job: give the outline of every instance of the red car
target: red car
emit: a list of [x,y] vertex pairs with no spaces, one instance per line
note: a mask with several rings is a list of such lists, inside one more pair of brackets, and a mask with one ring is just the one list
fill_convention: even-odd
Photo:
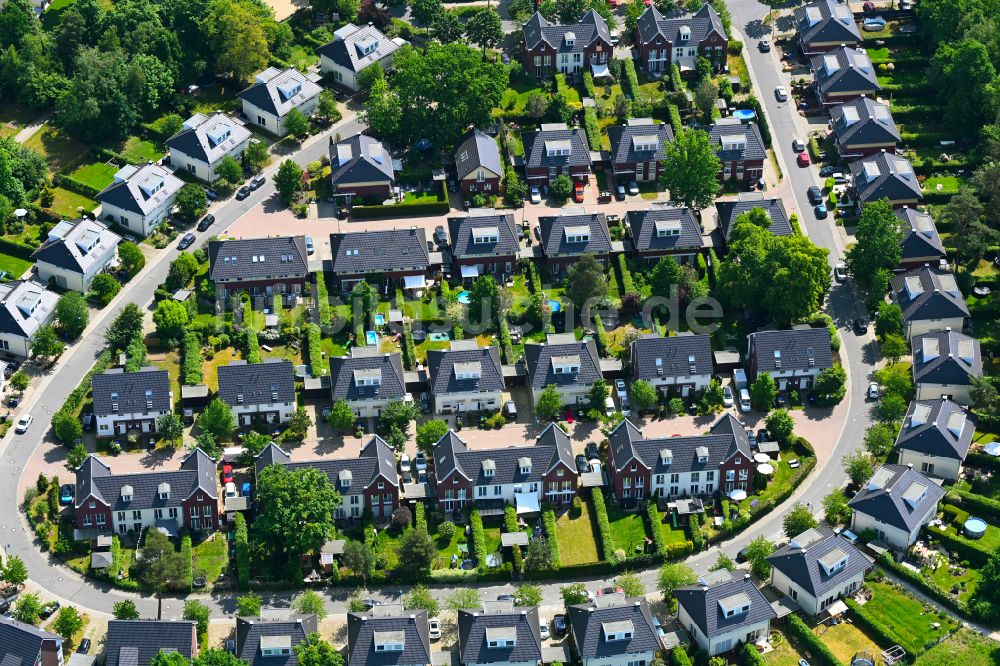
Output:
[[574,184],[573,195],[573,200],[577,203],[583,203],[584,199],[584,188],[582,183],[578,182]]
[[565,414],[566,421],[570,424],[574,423],[574,419],[572,410],[567,410]]
[[234,481],[233,468],[230,464],[225,464],[222,469],[222,480],[223,484],[232,482]]
[[809,156],[807,152],[801,152],[803,153],[798,153],[797,158],[797,162],[800,167],[806,167],[810,165],[810,160]]

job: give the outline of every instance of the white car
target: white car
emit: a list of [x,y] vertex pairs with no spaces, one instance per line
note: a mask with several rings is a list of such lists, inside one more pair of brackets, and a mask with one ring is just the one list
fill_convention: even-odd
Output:
[[869,399],[873,400],[877,400],[879,398],[880,388],[877,382],[871,382],[868,387],[867,395]]
[[550,633],[549,629],[548,624],[545,620],[540,620],[540,626],[539,624],[540,632],[540,636],[542,640],[550,638]]
[[225,484],[225,498],[234,498],[238,496],[236,487],[233,482],[229,482]]
[[626,386],[623,379],[615,379],[615,387],[617,395],[621,398],[627,398]]
[[776,98],[779,102],[784,102],[788,100],[788,94],[786,88],[783,86],[777,86],[774,91]]
[[793,152],[800,153],[805,151],[805,144],[801,139],[797,138],[793,138],[792,144]]
[[734,404],[734,397],[733,392],[731,387],[728,384],[723,387],[723,401],[724,407],[732,407]]
[[845,262],[838,262],[834,269],[834,279],[839,283],[843,283],[847,281],[848,277],[846,266]]
[[21,417],[17,422],[15,428],[15,432],[19,434],[25,433],[33,422],[33,417],[29,414]]
[[530,189],[530,202],[533,204],[541,204],[541,196],[539,188],[536,186],[532,186]]
[[609,396],[605,398],[605,413],[608,417],[615,412],[615,407],[613,399]]
[[441,639],[441,620],[437,617],[433,617],[428,619],[428,629],[429,627],[428,635],[431,640]]
[[411,467],[410,459],[408,455],[404,453],[400,457],[399,461],[400,469],[404,474],[410,471]]

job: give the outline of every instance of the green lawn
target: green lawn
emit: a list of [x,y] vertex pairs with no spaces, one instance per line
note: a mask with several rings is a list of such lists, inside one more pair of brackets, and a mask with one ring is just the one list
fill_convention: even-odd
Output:
[[788,635],[778,630],[772,629],[770,637],[773,650],[764,656],[765,662],[770,666],[798,666],[799,662],[803,657],[796,647],[789,639]]
[[120,150],[121,154],[130,162],[137,163],[141,163],[151,161],[155,162],[162,158],[164,154],[154,143],[134,136],[130,136]]
[[440,201],[439,195],[434,192],[422,192],[418,193],[414,192],[408,192],[403,196],[402,204],[412,204],[435,203]]
[[54,198],[51,209],[62,217],[69,219],[79,217],[81,208],[88,211],[92,211],[97,205],[96,201],[60,187],[55,187],[53,190]]
[[242,107],[242,102],[235,96],[246,86],[215,83],[210,86],[200,89],[194,97],[195,101],[194,112],[203,113],[211,113],[218,110],[226,112],[238,112]]
[[451,555],[458,555],[460,560],[469,554],[459,556],[459,545],[467,545],[467,539],[463,529],[459,528],[455,529],[454,533],[450,540],[445,540],[434,534],[435,544],[439,553],[439,557],[435,563],[433,568],[446,569],[451,567]]
[[880,653],[882,649],[890,646],[879,647],[872,639],[855,624],[842,623],[834,626],[823,625],[818,626],[813,630],[838,658],[842,664],[850,664],[853,656],[859,652],[867,651],[874,654]]
[[7,277],[10,279],[18,279],[32,266],[32,262],[28,261],[6,254],[0,253],[0,270],[8,274]]
[[[931,176],[924,182],[925,192],[940,192],[946,194],[953,194],[957,193],[963,180],[953,176]],[[940,190],[937,188],[940,184]]]
[[630,558],[637,554],[636,545],[642,545],[645,553],[647,535],[641,510],[630,513],[625,513],[617,503],[609,503],[607,508],[609,521],[614,541],[617,548],[624,549]]
[[216,532],[204,541],[194,546],[192,551],[193,557],[193,569],[195,577],[205,576],[209,584],[214,583],[226,569],[228,561],[228,554],[225,536],[222,532]]
[[175,349],[162,354],[162,358],[152,359],[150,364],[167,371],[169,378],[171,389],[176,404],[180,404],[181,397],[180,388],[180,379],[181,363],[179,351]]
[[118,171],[118,167],[104,163],[96,162],[81,166],[69,174],[76,180],[89,185],[99,190],[102,190],[113,182],[115,173]]
[[212,358],[203,361],[202,368],[202,379],[204,384],[213,392],[218,391],[218,368],[235,360],[241,360],[242,356],[236,349],[229,347],[216,352]]
[[949,592],[954,589],[958,590],[957,595],[958,599],[964,602],[969,600],[972,596],[981,577],[980,571],[970,567],[965,570],[965,572],[958,576],[952,575],[948,564],[942,564],[937,569],[930,573],[929,577],[943,589]]
[[962,629],[922,655],[914,662],[914,666],[954,666],[958,664],[965,666],[994,666],[1000,662],[1000,645],[986,637],[969,629]]
[[[988,523],[986,533],[979,539],[975,540],[969,539],[965,536],[961,525],[953,525],[947,527],[947,531],[951,537],[975,547],[987,550],[991,552],[1000,546],[1000,528],[992,524]],[[988,517],[980,515],[981,519]]]
[[488,554],[493,554],[500,550],[501,546],[501,529],[498,525],[497,527],[484,527],[485,545],[487,555]]
[[50,174],[70,172],[85,161],[89,151],[87,145],[70,137],[58,129],[50,125],[45,125],[25,142],[26,147],[33,149],[46,158]]
[[291,55],[287,60],[288,63],[297,69],[304,72],[310,67],[318,62],[319,58],[311,47],[308,48],[302,45],[294,45],[291,50]]
[[752,500],[756,499],[760,502],[765,502],[773,495],[777,495],[785,491],[790,483],[795,471],[789,466],[788,461],[794,458],[798,457],[801,463],[804,459],[791,451],[784,451],[780,453],[781,459],[775,466],[776,470],[767,486],[762,492],[755,494],[751,494],[744,500],[740,502],[740,511],[750,511],[751,507],[750,504]]
[[559,545],[561,564],[566,565],[593,563],[600,560],[593,526],[589,513],[589,506],[587,502],[583,502],[580,516],[572,519],[570,511],[557,518],[556,528],[557,538]]
[[[925,610],[924,606],[919,600],[900,591],[888,583],[871,582],[869,586],[873,593],[872,598],[864,607],[865,612],[878,619],[901,639],[913,647],[924,646],[931,644],[952,629],[957,623],[946,614],[939,615]],[[938,629],[931,626],[935,623],[940,623]]]

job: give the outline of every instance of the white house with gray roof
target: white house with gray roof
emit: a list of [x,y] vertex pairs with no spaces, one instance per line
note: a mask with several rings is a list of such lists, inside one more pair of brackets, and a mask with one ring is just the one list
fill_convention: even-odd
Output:
[[892,152],[882,150],[850,163],[850,169],[853,187],[860,205],[862,209],[866,203],[887,199],[893,207],[914,206],[922,201],[923,196],[920,184],[909,160]]
[[0,616],[0,664],[15,666],[63,666],[64,661],[63,646],[64,639],[60,636],[45,631],[32,625],[23,623],[5,616]]
[[699,649],[713,656],[737,649],[741,644],[753,643],[768,634],[771,620],[776,617],[775,611],[750,578],[749,574],[720,570],[702,575],[697,584],[676,589],[674,595],[678,602],[677,611],[678,622],[686,629]]
[[759,331],[748,335],[748,356],[750,360],[750,373],[751,381],[755,380],[761,373],[768,373],[775,381],[779,391],[808,389],[812,387],[819,373],[833,365],[833,359],[829,331],[825,328],[806,328],[776,331]]
[[276,136],[283,137],[287,132],[284,125],[286,117],[293,108],[308,116],[312,114],[316,106],[322,87],[293,67],[281,70],[271,66],[257,75],[253,84],[236,95],[242,102],[243,112],[250,123],[258,125]]
[[754,209],[761,209],[766,213],[770,220],[769,232],[775,236],[789,236],[793,234],[790,220],[781,197],[765,198],[762,193],[752,192],[740,193],[738,200],[718,201],[715,206],[718,220],[718,226],[727,245],[740,215],[748,213]]
[[29,280],[8,282],[0,284],[0,352],[17,357],[26,358],[30,356],[31,339],[40,327],[50,322],[54,314],[54,309],[59,296],[38,283]]
[[549,334],[545,343],[525,343],[524,354],[532,403],[536,405],[541,393],[547,386],[553,386],[560,396],[565,406],[589,405],[589,393],[595,381],[603,377],[595,341],[578,341],[573,334],[568,334]]
[[458,663],[462,666],[488,665],[493,666],[535,666],[542,661],[540,627],[537,607],[514,607],[513,602],[495,601],[486,601],[483,609],[463,609],[458,611]]
[[109,620],[104,649],[105,657],[104,666],[148,666],[160,652],[175,653],[187,660],[194,658],[198,652],[197,624],[193,621],[145,619],[141,620]]
[[851,596],[860,588],[868,571],[873,568],[873,561],[849,541],[824,525],[807,530],[797,535],[767,558],[772,568],[771,585],[794,601],[809,615],[818,615],[839,599]]
[[600,595],[592,602],[568,606],[567,611],[571,640],[582,666],[646,666],[652,663],[656,653],[660,648],[660,642],[648,603],[644,597],[628,598],[622,593]]
[[347,655],[346,666],[429,666],[432,662],[429,633],[428,611],[420,609],[404,609],[402,604],[384,604],[359,613],[347,613]]
[[904,333],[909,340],[925,333],[946,330],[961,331],[970,312],[954,275],[925,265],[906,273],[894,276],[890,282],[892,297],[902,310]]
[[945,397],[959,404],[968,405],[972,403],[970,393],[975,379],[983,376],[982,352],[979,340],[950,329],[918,335],[911,340],[913,363],[912,368],[917,400],[927,400]]
[[171,165],[204,182],[214,182],[217,178],[216,167],[223,158],[227,156],[239,161],[252,136],[251,132],[240,122],[224,113],[217,112],[208,115],[197,113],[184,122],[183,129],[166,141],[166,145],[169,149]]
[[331,398],[334,402],[341,400],[347,401],[357,418],[377,418],[388,405],[394,402],[413,399],[406,392],[400,352],[388,353],[380,353],[376,347],[355,346],[351,350],[350,356],[330,357]]
[[93,407],[98,437],[110,437],[124,434],[131,430],[147,433],[157,432],[157,419],[161,416],[172,412],[173,396],[167,371],[149,365],[137,372],[124,372],[122,368],[114,368],[93,376],[92,381]]
[[318,617],[314,614],[300,616],[289,616],[288,618],[248,617],[241,616],[236,618],[236,635],[235,656],[253,666],[297,666],[299,662],[294,648],[304,641],[308,635],[318,631]]
[[710,382],[713,368],[713,359],[710,336],[682,334],[665,338],[655,334],[644,334],[631,344],[630,360],[632,380],[645,380],[662,395],[676,394],[686,398],[707,389]]
[[496,346],[479,347],[477,340],[453,340],[447,350],[427,350],[427,369],[430,392],[434,414],[464,414],[468,412],[495,411],[502,406],[502,394],[505,387],[499,351]]
[[97,195],[96,199],[101,205],[101,218],[118,225],[128,232],[139,237],[146,237],[161,223],[166,220],[174,204],[178,192],[185,183],[159,164],[147,164],[138,167],[131,165],[124,166],[114,175],[114,182]]
[[882,543],[899,550],[905,550],[915,542],[922,527],[931,521],[937,513],[938,503],[946,493],[938,484],[908,465],[887,464],[880,467],[848,503],[853,511],[850,528],[854,533],[859,534],[870,529]]
[[293,364],[286,359],[270,358],[260,363],[252,364],[242,360],[231,361],[228,365],[218,367],[218,395],[231,409],[239,427],[248,426],[258,422],[269,424],[283,424],[291,419],[296,410],[295,379]]
[[962,465],[969,451],[975,431],[975,422],[962,406],[948,399],[938,398],[927,400],[915,400],[911,402],[895,442],[898,464],[910,466],[929,477],[938,477],[953,481],[958,479]]
[[31,256],[36,262],[38,280],[58,287],[86,293],[90,288],[93,278],[114,263],[117,257],[117,247],[123,238],[98,221],[81,218],[73,221],[61,221],[49,231],[47,239]]
[[339,85],[351,91],[357,91],[360,86],[358,79],[360,72],[372,66],[378,65],[388,74],[394,67],[396,52],[409,42],[401,38],[388,38],[380,30],[370,23],[360,27],[349,23],[335,31],[333,40],[317,49],[320,59],[320,71]]

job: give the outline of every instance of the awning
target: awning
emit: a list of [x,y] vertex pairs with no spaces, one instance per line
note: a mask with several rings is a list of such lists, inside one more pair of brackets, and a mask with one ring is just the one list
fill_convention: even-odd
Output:
[[848,609],[846,605],[843,601],[839,599],[836,601],[827,608],[827,610],[831,617],[836,617],[846,613]]
[[515,493],[516,513],[519,514],[540,513],[540,507],[537,494],[533,493]]
[[747,495],[746,491],[741,489],[734,489],[729,492],[729,498],[734,501],[741,501],[746,499]]
[[423,289],[426,285],[425,275],[414,275],[412,276],[404,276],[404,288],[409,289]]
[[461,268],[461,278],[474,278],[479,276],[479,271],[476,265],[462,265]]
[[593,63],[592,66],[592,74],[595,79],[603,77],[608,77],[611,75],[607,64]]

